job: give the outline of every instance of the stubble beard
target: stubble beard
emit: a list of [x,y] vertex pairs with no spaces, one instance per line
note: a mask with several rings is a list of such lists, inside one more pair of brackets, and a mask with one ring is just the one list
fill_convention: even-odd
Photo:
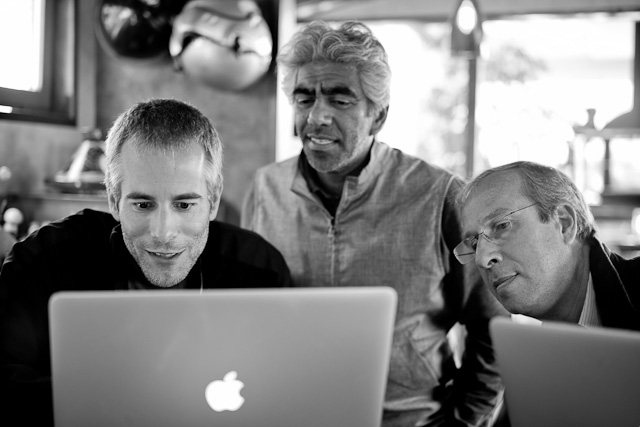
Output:
[[180,260],[180,265],[173,268],[170,274],[158,270],[146,257],[146,251],[142,248],[138,248],[132,238],[123,230],[123,239],[126,247],[142,271],[145,277],[152,285],[164,288],[168,288],[176,285],[186,279],[193,267],[204,250],[207,242],[209,229],[207,224],[203,231],[194,238],[191,244],[185,245],[186,249],[179,257],[187,257]]

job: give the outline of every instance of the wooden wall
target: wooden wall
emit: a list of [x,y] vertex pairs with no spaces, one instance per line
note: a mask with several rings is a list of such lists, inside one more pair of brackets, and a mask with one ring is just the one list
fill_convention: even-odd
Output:
[[233,205],[239,207],[245,190],[252,175],[256,168],[275,159],[275,107],[276,85],[274,75],[269,75],[245,91],[237,93],[218,90],[186,79],[183,75],[174,72],[170,63],[161,63],[153,65],[139,65],[113,58],[100,49],[97,56],[97,126],[106,130],[120,113],[135,102],[154,97],[181,99],[197,107],[209,118],[220,133],[224,146],[224,169],[225,185],[223,197]]
[[[14,174],[8,190],[19,195],[46,191],[44,180],[66,166],[80,141],[83,127],[97,126],[106,132],[118,114],[135,102],[153,97],[169,97],[184,100],[199,108],[209,117],[220,133],[224,143],[225,157],[224,171],[225,183],[223,198],[233,207],[238,210],[252,174],[259,166],[272,162],[275,157],[276,98],[276,77],[273,71],[253,86],[241,92],[230,92],[219,90],[190,81],[173,70],[170,58],[153,64],[142,64],[113,57],[100,47],[93,32],[93,0],[77,1],[80,6],[78,23],[81,33],[79,44],[80,108],[78,126],[49,125],[9,121],[0,121],[0,166],[7,165]],[[276,6],[273,6],[273,16],[277,22]],[[277,5],[278,0],[265,0]]]

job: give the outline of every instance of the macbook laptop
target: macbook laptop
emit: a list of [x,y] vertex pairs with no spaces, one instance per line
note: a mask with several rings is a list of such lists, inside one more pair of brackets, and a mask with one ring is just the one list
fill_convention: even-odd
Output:
[[490,325],[499,367],[505,386],[505,400],[512,427],[601,427],[605,426],[628,427],[640,427],[640,332],[603,328],[584,328],[574,324],[547,322],[537,325],[516,323],[507,318],[494,318]]
[[58,293],[52,296],[49,307],[55,426],[116,426],[323,427],[332,426],[371,427],[380,425],[392,338],[397,296],[391,288],[315,288],[188,291],[127,291]]

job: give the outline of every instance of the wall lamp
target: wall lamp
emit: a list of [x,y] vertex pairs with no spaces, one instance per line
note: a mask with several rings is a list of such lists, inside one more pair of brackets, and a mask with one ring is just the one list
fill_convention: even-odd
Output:
[[461,0],[458,4],[452,17],[451,28],[451,55],[469,58],[477,58],[480,54],[480,46],[483,36],[481,15],[476,0]]

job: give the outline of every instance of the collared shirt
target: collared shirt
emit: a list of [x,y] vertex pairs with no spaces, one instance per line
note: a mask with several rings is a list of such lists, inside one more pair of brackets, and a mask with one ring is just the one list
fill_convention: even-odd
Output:
[[299,169],[307,184],[311,193],[315,194],[332,216],[335,216],[336,211],[340,202],[341,195],[337,195],[331,194],[323,189],[319,183],[319,179],[317,171],[310,166],[303,151],[299,156],[298,165]]
[[596,302],[592,276],[590,273],[585,300],[581,314],[578,324],[585,327],[601,327],[602,324],[597,307]]
[[[578,324],[586,328],[603,326],[597,309],[592,276],[590,273],[588,282],[586,295],[581,314]],[[511,317],[516,323],[540,325],[543,322],[535,318],[520,314],[512,314]]]
[[[298,162],[298,167],[308,186],[310,191],[317,196],[332,216],[335,216],[341,198],[341,194],[336,195],[328,192],[323,188],[317,171],[311,167],[305,154],[301,152]],[[370,151],[364,160],[349,176],[357,176],[369,162],[370,158]]]

